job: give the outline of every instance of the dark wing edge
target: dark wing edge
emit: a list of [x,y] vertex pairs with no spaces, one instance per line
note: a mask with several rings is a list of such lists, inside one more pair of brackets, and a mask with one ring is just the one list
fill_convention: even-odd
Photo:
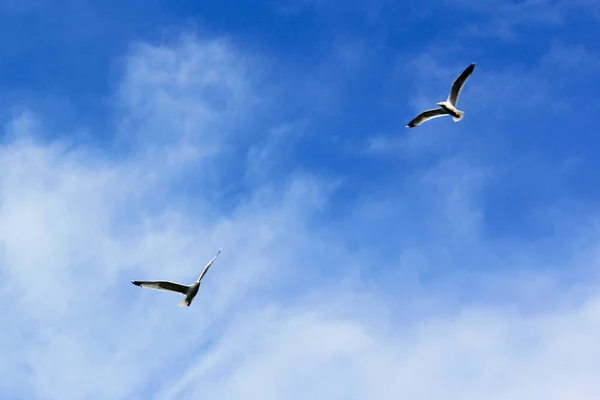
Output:
[[185,295],[188,291],[188,286],[172,282],[166,281],[131,281],[131,283],[137,286],[153,289],[177,292]]
[[461,90],[464,84],[468,78],[472,73],[474,69],[476,64],[472,63],[456,78],[452,85],[451,91],[448,100],[452,105],[456,106],[457,101]]
[[426,110],[418,115],[405,126],[411,128],[415,127],[428,120],[434,118],[449,114],[441,108]]

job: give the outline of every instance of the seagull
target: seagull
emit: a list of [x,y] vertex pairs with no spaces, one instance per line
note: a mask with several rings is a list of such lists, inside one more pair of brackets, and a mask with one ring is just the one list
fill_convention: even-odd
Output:
[[456,106],[459,94],[464,84],[475,68],[475,63],[472,63],[459,75],[453,83],[450,93],[446,101],[435,103],[441,108],[427,110],[421,113],[408,123],[407,127],[412,128],[417,126],[428,120],[438,117],[448,115],[452,116],[453,120],[456,122],[460,121],[464,116],[464,112],[457,109]]
[[182,294],[186,296],[178,305],[181,307],[189,307],[198,292],[203,278],[222,250],[220,248],[215,257],[211,259],[205,267],[197,280],[189,286],[167,281],[131,281],[131,283],[137,286],[159,290],[162,290],[174,292]]

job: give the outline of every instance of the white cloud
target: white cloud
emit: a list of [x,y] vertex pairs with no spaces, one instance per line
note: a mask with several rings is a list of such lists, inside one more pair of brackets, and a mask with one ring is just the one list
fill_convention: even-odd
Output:
[[[2,298],[8,305],[1,322],[14,330],[3,332],[2,353],[6,365],[23,363],[28,371],[9,370],[4,381],[7,393],[23,390],[25,378],[34,382],[29,395],[39,398],[121,398],[134,392],[156,371],[162,370],[161,361],[168,361],[170,354],[185,351],[220,314],[244,298],[258,286],[269,287],[277,277],[269,279],[271,270],[289,262],[288,250],[302,247],[303,213],[321,204],[319,184],[310,179],[294,179],[281,195],[271,190],[259,191],[231,215],[207,218],[178,210],[148,211],[145,197],[169,188],[147,178],[141,165],[134,162],[112,163],[94,158],[88,151],[67,150],[61,145],[46,146],[27,140],[13,142],[2,149],[0,236],[2,246]],[[189,316],[175,306],[177,299],[168,295],[139,290],[129,283],[129,279],[166,278],[185,282],[194,280],[201,267],[220,246],[225,251],[211,272],[211,280],[221,285],[206,285],[200,297],[200,318],[190,327]],[[174,339],[174,345],[152,349]],[[152,354],[153,360],[146,362],[144,354]],[[166,325],[165,314],[173,319]]]
[[[179,351],[185,351],[219,315],[253,290],[256,285],[269,286],[269,270],[290,261],[285,250],[302,237],[304,212],[320,205],[320,183],[309,177],[289,180],[286,185],[249,193],[230,214],[217,215],[218,206],[182,204],[177,194],[171,193],[171,180],[183,172],[211,176],[203,168],[215,168],[221,160],[210,163],[201,157],[181,163],[183,147],[198,155],[211,145],[213,155],[222,153],[234,133],[234,119],[244,113],[244,107],[252,104],[247,87],[254,83],[245,73],[245,60],[220,40],[197,41],[187,38],[173,48],[142,46],[129,58],[123,84],[124,118],[123,133],[136,136],[135,145],[112,158],[104,152],[64,141],[45,144],[40,137],[44,122],[28,112],[7,125],[8,141],[2,146],[0,189],[0,237],[2,253],[2,297],[7,307],[2,318],[3,325],[13,327],[2,332],[3,393],[40,398],[122,398],[131,396]],[[178,300],[165,294],[141,291],[130,284],[129,279],[164,278],[191,282],[219,246],[225,249],[210,277],[222,285],[203,288],[201,317],[190,328],[187,314],[175,306]],[[173,159],[163,156],[164,144],[178,150]],[[166,343],[177,335],[173,345],[152,349]],[[164,315],[170,315],[173,319],[166,325]],[[175,121],[171,130],[167,130],[168,121]],[[204,191],[217,190],[209,185]]]
[[[260,119],[265,104],[259,91],[262,63],[223,40],[202,40],[188,37],[171,46],[138,45],[129,56],[119,94],[120,144],[118,156],[65,141],[48,143],[39,138],[45,122],[28,113],[14,120],[6,127],[11,134],[0,150],[0,298],[5,305],[0,334],[0,390],[7,396],[45,399],[194,398],[246,399],[348,398],[596,398],[600,391],[592,377],[599,372],[594,342],[600,331],[596,287],[582,284],[575,295],[557,295],[569,289],[556,283],[553,275],[530,268],[527,283],[497,273],[482,277],[465,267],[481,262],[482,268],[510,264],[515,272],[526,254],[531,265],[540,259],[521,247],[498,262],[498,246],[485,240],[478,196],[492,174],[462,159],[449,159],[407,177],[401,189],[351,202],[352,213],[332,223],[325,212],[338,182],[296,173],[272,183],[262,168],[279,168],[282,156],[277,153],[286,124],[246,131],[265,140],[242,159],[250,173],[240,178],[249,188],[226,210],[213,201],[222,187],[211,177],[214,169],[227,168],[233,161],[225,155],[233,147],[247,148],[239,126]],[[186,282],[194,280],[204,264],[221,246],[224,250],[191,309],[179,309],[177,296],[136,288],[128,280],[163,278]],[[448,269],[441,282],[424,282],[432,264]],[[577,269],[579,264],[596,262],[592,250],[583,260],[570,257],[559,266]],[[172,186],[183,177],[194,176],[199,187]],[[494,295],[477,297],[489,289]],[[193,200],[184,198],[195,189]],[[515,298],[501,302],[508,293]]]
[[134,150],[140,148],[147,153],[149,164],[157,157],[166,159],[165,166],[181,167],[182,163],[197,162],[209,157],[226,152],[233,142],[243,141],[245,135],[249,134],[247,126],[256,111],[269,99],[270,87],[262,81],[267,64],[258,57],[252,57],[240,51],[227,39],[202,40],[191,36],[185,36],[173,46],[157,46],[141,43],[134,45],[125,63],[125,73],[116,100],[124,114],[119,129],[119,140],[132,145]]
[[538,398],[561,399],[594,399],[600,392],[600,386],[594,378],[600,370],[596,340],[600,327],[600,302],[595,298],[546,314],[526,315],[522,312],[488,308],[471,308],[410,323],[402,323],[383,301],[365,306],[358,295],[336,291],[347,303],[335,302],[330,292],[299,307],[270,309],[241,318],[225,332],[222,339],[190,369],[181,381],[156,398],[179,398],[190,399],[202,396],[225,399],[247,398],[252,399],[354,399],[418,397],[424,399],[450,398],[463,399],[523,399]]

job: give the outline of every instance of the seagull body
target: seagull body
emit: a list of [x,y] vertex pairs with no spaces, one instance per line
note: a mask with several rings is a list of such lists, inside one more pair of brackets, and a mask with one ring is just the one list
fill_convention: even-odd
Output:
[[197,294],[203,278],[213,263],[221,252],[219,248],[218,254],[209,261],[196,281],[190,285],[185,285],[167,281],[131,281],[131,283],[137,286],[159,290],[171,291],[185,295],[185,297],[178,305],[182,307],[189,307]]
[[450,93],[446,101],[435,103],[440,107],[435,109],[427,110],[421,113],[408,123],[407,127],[412,128],[417,126],[428,120],[438,117],[448,115],[452,116],[453,120],[456,122],[460,121],[464,116],[464,112],[457,109],[456,106],[459,94],[464,84],[473,71],[476,63],[472,63],[456,78],[452,85]]

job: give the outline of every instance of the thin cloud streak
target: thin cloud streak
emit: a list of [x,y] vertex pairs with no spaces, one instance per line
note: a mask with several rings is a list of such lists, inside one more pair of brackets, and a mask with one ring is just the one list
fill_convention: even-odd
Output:
[[[441,160],[409,171],[400,178],[390,173],[390,187],[348,201],[349,213],[332,220],[327,212],[344,179],[325,179],[297,169],[273,183],[264,171],[239,178],[248,187],[226,212],[207,200],[221,189],[219,180],[209,180],[213,170],[238,162],[224,156],[231,145],[246,149],[243,169],[251,171],[281,165],[282,140],[267,136],[282,124],[256,135],[266,135],[260,156],[246,148],[234,122],[259,95],[245,55],[219,40],[187,39],[172,46],[141,46],[131,54],[121,89],[122,134],[135,130],[134,145],[117,161],[87,148],[26,139],[32,126],[43,130],[43,123],[29,123],[27,115],[13,124],[13,138],[2,146],[3,175],[0,180],[1,299],[10,306],[0,322],[15,329],[0,332],[0,367],[6,374],[1,389],[10,395],[42,398],[273,398],[440,398],[450,393],[464,399],[499,398],[597,398],[600,389],[592,378],[599,372],[593,342],[600,332],[596,280],[561,285],[545,263],[554,254],[569,255],[552,267],[577,271],[596,262],[593,240],[584,259],[575,258],[573,241],[550,243],[541,254],[522,242],[501,245],[487,237],[483,193],[496,182],[496,171],[472,159],[470,153],[444,154]],[[176,307],[179,298],[136,290],[128,281],[168,276],[184,282],[195,276],[218,247],[224,250],[190,310]],[[186,198],[193,187],[180,192],[170,185],[180,177],[196,176],[204,184],[196,202]],[[211,103],[194,91],[205,88],[206,81],[211,83]],[[581,235],[596,238],[597,232],[589,228]],[[170,120],[177,121],[173,130],[166,129]],[[174,153],[164,154],[165,143]]]
[[595,0],[528,0],[517,2],[490,1],[483,3],[471,2],[467,0],[450,0],[450,4],[475,12],[480,17],[484,18],[486,22],[469,23],[462,27],[462,34],[468,36],[486,36],[508,41],[515,41],[524,34],[521,30],[534,25],[538,28],[548,28],[553,29],[566,28],[569,21],[580,17],[582,13],[597,19],[600,15],[600,8]]

